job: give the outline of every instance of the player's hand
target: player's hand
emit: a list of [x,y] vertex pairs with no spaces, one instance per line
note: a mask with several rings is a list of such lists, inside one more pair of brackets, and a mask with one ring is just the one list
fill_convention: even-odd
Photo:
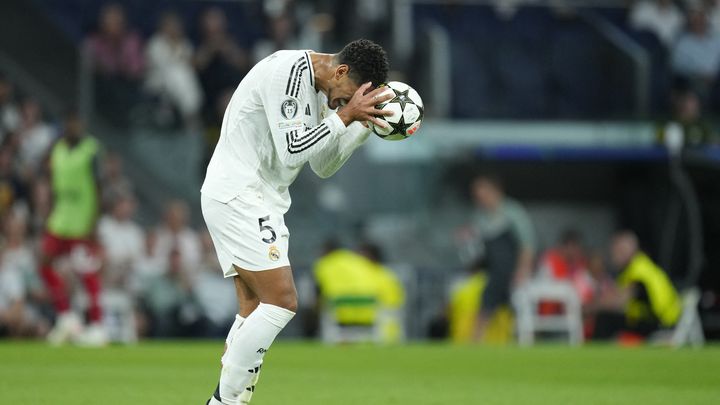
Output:
[[342,119],[346,126],[355,121],[369,121],[376,125],[385,128],[389,125],[385,121],[377,118],[377,116],[391,116],[394,112],[377,109],[375,106],[391,99],[395,96],[390,92],[386,95],[387,88],[381,87],[368,92],[373,83],[367,82],[359,87],[350,100],[337,114]]

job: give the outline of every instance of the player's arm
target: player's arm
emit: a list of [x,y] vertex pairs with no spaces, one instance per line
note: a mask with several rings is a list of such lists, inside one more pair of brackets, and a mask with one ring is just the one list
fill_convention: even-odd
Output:
[[348,126],[346,132],[332,147],[326,148],[311,158],[309,162],[313,172],[322,178],[328,178],[337,172],[351,156],[355,149],[361,146],[367,139],[372,131],[358,122],[354,122]]
[[319,125],[305,130],[300,116],[303,95],[292,89],[293,75],[288,76],[283,69],[276,74],[263,98],[266,114],[279,159],[285,165],[289,167],[298,167],[319,154],[330,145],[336,143],[338,138],[344,135],[347,131],[347,126],[356,121],[366,121],[370,120],[380,125],[385,125],[374,116],[378,115],[388,115],[386,111],[376,109],[375,105],[390,98],[390,95],[379,95],[386,89],[376,89],[366,93],[370,89],[371,83],[366,83],[359,88],[345,107],[338,112],[327,117]]

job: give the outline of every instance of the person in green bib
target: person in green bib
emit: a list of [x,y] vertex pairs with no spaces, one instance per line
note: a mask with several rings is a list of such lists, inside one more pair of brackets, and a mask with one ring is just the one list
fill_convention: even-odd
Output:
[[619,331],[628,332],[640,337],[645,337],[660,329],[672,328],[677,322],[682,310],[682,304],[677,291],[667,274],[646,254],[639,249],[638,239],[633,232],[623,231],[616,234],[612,240],[610,252],[613,267],[618,272],[616,277],[617,289],[616,293],[604,298],[601,307],[604,311],[600,312],[596,318],[595,337],[601,339],[614,337]]
[[[101,324],[102,314],[99,302],[100,288],[100,249],[94,238],[99,211],[98,158],[100,146],[96,139],[86,134],[83,122],[74,111],[66,117],[64,133],[51,148],[48,159],[48,165],[53,195],[53,205],[42,241],[42,254],[40,272],[50,294],[56,313],[55,326],[48,336],[50,342],[56,344],[73,341],[89,344],[105,344],[106,338]],[[83,318],[72,311],[70,300],[70,285],[76,283],[84,286],[89,300],[87,317],[89,324],[88,328],[83,327]],[[60,271],[56,266],[56,260],[62,257],[68,259],[70,271]]]

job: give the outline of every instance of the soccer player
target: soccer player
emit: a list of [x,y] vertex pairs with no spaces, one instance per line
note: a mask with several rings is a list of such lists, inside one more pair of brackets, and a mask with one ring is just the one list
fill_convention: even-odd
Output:
[[[53,145],[49,157],[49,165],[53,195],[53,207],[47,222],[46,231],[42,241],[42,252],[40,273],[47,287],[57,314],[55,326],[48,336],[50,343],[58,344],[75,339],[81,339],[81,343],[92,345],[101,345],[105,343],[106,337],[101,324],[102,313],[99,302],[100,297],[99,249],[94,237],[99,211],[98,161],[99,145],[95,138],[85,134],[83,122],[76,113],[72,112],[66,118],[63,136]],[[55,267],[55,261],[62,256],[69,257],[73,272],[80,280],[86,291],[89,300],[88,317],[90,324],[83,334],[83,323],[80,317],[71,310],[70,301],[70,287],[65,275],[59,273]]]
[[323,54],[310,51],[278,51],[256,64],[235,90],[224,116],[220,138],[210,162],[202,189],[202,211],[225,276],[234,279],[240,310],[227,336],[219,384],[208,404],[246,404],[252,396],[264,355],[278,334],[295,315],[297,296],[288,257],[289,232],[282,218],[291,204],[288,188],[307,161],[318,176],[326,178],[334,174],[369,136],[369,130],[361,124],[370,121],[377,125],[387,126],[379,117],[393,113],[375,109],[375,105],[393,98],[375,86],[387,80],[388,63],[385,51],[378,45],[366,39],[348,43],[338,54]]

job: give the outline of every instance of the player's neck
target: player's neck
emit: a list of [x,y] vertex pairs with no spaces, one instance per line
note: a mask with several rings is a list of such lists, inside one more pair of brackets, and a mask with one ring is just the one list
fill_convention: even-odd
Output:
[[334,65],[334,54],[310,53],[310,56],[315,78],[315,86],[316,90],[321,91],[326,94],[328,94],[328,84],[332,78],[335,72]]

